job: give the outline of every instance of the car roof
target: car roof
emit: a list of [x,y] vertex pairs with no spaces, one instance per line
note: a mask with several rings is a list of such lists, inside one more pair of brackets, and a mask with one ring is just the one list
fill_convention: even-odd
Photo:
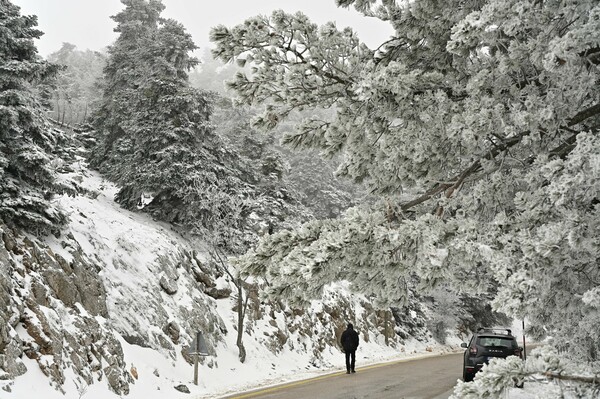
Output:
[[488,327],[483,327],[478,329],[476,333],[474,335],[478,336],[503,337],[508,337],[515,338],[513,337],[511,329],[507,328],[495,327],[496,328]]
[[483,337],[484,338],[493,338],[512,339],[516,339],[514,336],[505,334],[497,334],[483,333],[479,333],[475,335],[479,338]]

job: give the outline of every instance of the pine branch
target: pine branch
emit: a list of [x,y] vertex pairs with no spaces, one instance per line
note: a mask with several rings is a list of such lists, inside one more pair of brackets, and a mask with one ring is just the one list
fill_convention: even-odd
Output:
[[[481,159],[476,161],[471,166],[459,174],[452,177],[448,183],[442,183],[438,184],[422,195],[410,201],[400,205],[400,210],[405,211],[415,206],[427,201],[436,195],[448,189],[456,189],[465,179],[481,170]],[[512,147],[520,142],[523,137],[527,135],[525,132],[521,134],[506,140],[501,145],[488,152],[482,159],[489,160],[493,159],[502,152]],[[600,102],[580,112],[568,121],[567,126],[570,127],[578,124],[594,116],[600,114]],[[562,157],[572,150],[577,137],[578,131],[566,140],[559,146],[551,150],[548,154]],[[528,161],[532,162],[533,158]]]
[[551,379],[555,379],[562,380],[579,382],[597,385],[600,385],[600,376],[597,375],[593,377],[587,377],[575,375],[565,375],[560,373],[552,372],[545,372],[541,374]]
[[584,121],[585,120],[590,118],[596,115],[600,114],[600,103],[598,103],[582,111],[569,120],[567,126],[571,127]]

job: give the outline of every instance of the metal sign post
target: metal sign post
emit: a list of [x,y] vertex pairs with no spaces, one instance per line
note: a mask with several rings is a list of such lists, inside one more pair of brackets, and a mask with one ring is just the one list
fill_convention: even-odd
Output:
[[199,359],[199,355],[196,353],[194,356],[194,381],[193,381],[195,385],[198,385],[198,369]]
[[205,340],[201,332],[197,332],[196,338],[192,343],[188,351],[189,354],[194,356],[194,384],[198,386],[198,368],[199,360],[200,356],[208,356],[208,352]]
[[523,360],[526,360],[527,354],[526,349],[525,330],[525,322],[523,318],[522,320],[522,331],[523,349]]

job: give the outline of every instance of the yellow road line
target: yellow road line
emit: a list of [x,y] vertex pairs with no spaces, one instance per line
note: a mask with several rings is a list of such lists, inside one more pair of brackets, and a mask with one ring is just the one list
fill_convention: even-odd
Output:
[[[243,399],[250,398],[266,394],[275,392],[289,388],[303,385],[337,376],[346,375],[345,370],[324,375],[282,384],[245,393],[233,396],[226,396],[227,399]],[[357,372],[389,366],[400,363],[432,357],[440,357],[460,353],[458,352],[450,352],[452,353],[438,354],[428,354],[420,356],[397,360],[389,362],[379,363],[361,367],[357,369]]]
[[264,388],[257,391],[247,393],[234,396],[228,396],[227,399],[241,399],[250,398],[277,391],[292,387],[304,385],[308,383],[321,380],[340,375],[345,374],[345,372],[336,372],[330,374],[311,378],[309,379],[286,383],[268,388]]

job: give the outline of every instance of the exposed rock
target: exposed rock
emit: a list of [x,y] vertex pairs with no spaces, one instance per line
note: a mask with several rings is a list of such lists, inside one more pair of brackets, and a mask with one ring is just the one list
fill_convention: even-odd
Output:
[[[92,316],[97,315],[107,315],[104,287],[97,273],[81,255],[75,253],[71,264],[42,244],[26,237],[21,240],[4,225],[0,225],[3,239],[0,243],[0,329],[0,374],[10,380],[25,373],[27,369],[21,360],[23,354],[37,361],[40,369],[49,379],[52,386],[63,393],[62,385],[65,381],[65,369],[69,366],[89,384],[93,383],[92,372],[99,372],[107,375],[107,381],[115,393],[123,394],[129,391],[127,378],[118,377],[124,368],[123,354],[118,341],[104,330]],[[14,329],[20,322],[30,338],[22,341]],[[22,268],[11,255],[22,252]],[[79,332],[76,337],[72,333],[75,329]],[[65,322],[71,323],[65,328]],[[105,364],[104,370],[99,366]]]
[[286,343],[288,339],[288,335],[283,331],[279,329],[278,329],[275,334],[275,339],[276,339],[279,346],[279,347],[283,348]]
[[48,286],[44,285],[40,280],[34,279],[31,283],[31,292],[33,300],[39,305],[48,307],[49,301],[50,295]]
[[[0,235],[2,238],[4,245],[5,250],[16,254],[20,254],[15,238],[11,231],[7,229],[3,229],[0,225]],[[0,245],[1,248],[3,246],[1,245]],[[0,264],[4,264],[5,263],[0,263]]]
[[121,345],[118,340],[111,335],[108,335],[103,343],[104,344],[96,349],[108,365],[102,369],[107,378],[107,381],[113,392],[117,393],[119,395],[127,395],[129,392],[129,383],[133,382],[130,375],[126,369],[126,365],[123,359],[123,353]]
[[[107,316],[106,302],[106,294],[104,287],[93,267],[83,258],[79,248],[72,253],[73,257],[72,265],[63,258],[55,254],[49,248],[42,248],[26,238],[24,242],[29,250],[26,255],[30,269],[37,270],[42,274],[43,286],[49,286],[52,290],[55,297],[60,300],[68,307],[72,307],[77,303],[81,303],[85,309],[93,315]],[[48,294],[37,287],[34,296],[38,304],[47,306]]]
[[0,369],[4,370],[6,379],[14,379],[14,378],[24,374],[28,371],[21,359],[23,352],[20,340],[11,339],[5,347],[1,356],[0,354]]
[[192,273],[196,281],[201,283],[205,286],[211,288],[216,286],[216,284],[210,275],[203,272],[201,268],[197,266],[193,266],[192,269]]
[[[7,249],[2,245],[0,245],[0,309],[9,309],[11,305],[11,298],[13,295],[13,290],[9,272],[10,258]],[[6,347],[12,339],[9,336],[9,315],[3,311],[0,314],[0,354],[3,353]],[[1,225],[0,227],[0,233],[4,238],[6,235],[2,234]]]
[[170,279],[164,275],[160,277],[160,282],[159,282],[161,287],[166,293],[170,295],[175,295],[173,294],[177,293],[177,288],[178,290],[177,284],[174,280]]
[[[68,307],[73,307],[75,303],[82,301],[76,286],[72,283],[72,278],[68,277],[62,270],[50,269],[42,272],[43,277],[49,286],[53,291],[55,297],[59,299]],[[45,303],[39,303],[43,305]]]
[[180,392],[184,393],[189,394],[190,392],[189,388],[185,385],[183,384],[182,384],[175,386],[174,389]]
[[221,288],[219,289],[214,287],[210,287],[210,288],[205,289],[205,293],[209,296],[215,299],[222,299],[230,297],[231,293],[232,292],[230,288],[224,287],[226,288]]
[[173,345],[171,340],[163,334],[154,334],[154,338],[156,342],[160,345],[160,348],[166,349],[168,353],[168,354],[174,361],[176,358],[175,352],[175,348]]
[[10,393],[11,391],[12,393],[11,385],[13,384],[6,384],[2,386],[2,390],[3,390]]
[[173,343],[178,344],[179,342],[180,334],[180,330],[179,325],[174,321],[170,321],[163,329],[163,331],[170,337],[173,342]]
[[130,370],[130,373],[135,380],[137,380],[138,379],[138,375],[137,368],[133,366],[132,366]]
[[129,392],[129,383],[134,381],[129,381],[128,373],[123,374],[120,369],[114,365],[111,365],[104,368],[103,371],[109,385],[112,391],[119,395],[127,395]]
[[[94,265],[84,258],[80,248],[73,254],[72,270],[74,274],[73,277],[73,282],[76,286],[81,299],[81,304],[90,314],[108,317],[108,312],[106,304],[106,291],[103,283],[98,274],[101,269]],[[63,259],[59,257],[58,259]]]
[[141,347],[148,348],[150,347],[147,338],[142,337],[138,335],[122,335],[122,338],[128,343],[132,345],[136,345]]

